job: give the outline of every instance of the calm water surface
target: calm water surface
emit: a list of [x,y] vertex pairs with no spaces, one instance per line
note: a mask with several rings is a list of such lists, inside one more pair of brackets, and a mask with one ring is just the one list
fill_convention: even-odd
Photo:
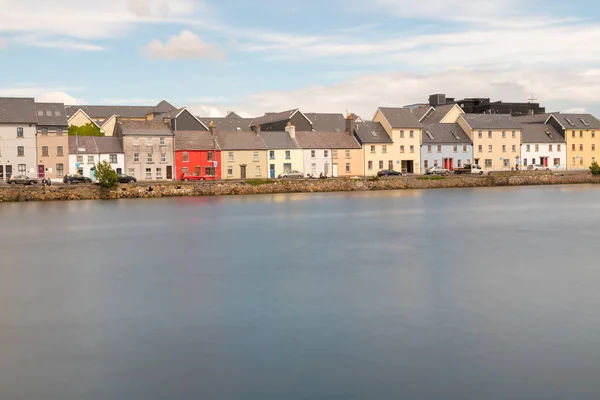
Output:
[[600,399],[600,188],[591,186],[557,187],[442,190],[320,195],[285,195],[245,197],[20,204],[0,204],[0,400],[259,399]]

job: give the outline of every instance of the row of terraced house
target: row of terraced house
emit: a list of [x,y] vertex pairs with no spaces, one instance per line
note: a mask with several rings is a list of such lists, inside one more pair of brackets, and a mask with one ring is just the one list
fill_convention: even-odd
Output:
[[[479,164],[485,171],[524,169],[533,164],[540,164],[552,169],[585,169],[600,157],[600,122],[592,114],[538,113],[507,114],[485,113],[481,114],[465,113],[466,106],[459,102],[419,104],[405,107],[379,107],[370,121],[353,114],[329,113],[305,113],[298,109],[267,114],[254,118],[244,118],[232,111],[219,118],[200,117],[184,107],[178,108],[165,101],[153,106],[87,106],[37,102],[31,98],[0,98],[0,181],[16,174],[34,175],[40,178],[60,178],[64,175],[77,173],[94,178],[95,164],[104,160],[112,164],[115,170],[143,180],[176,180],[186,173],[194,173],[209,179],[273,178],[293,170],[307,174],[346,177],[375,176],[379,170],[391,169],[408,174],[422,174],[430,167],[440,166],[451,170],[467,164]],[[103,136],[68,136],[68,127],[89,124],[96,126]]]

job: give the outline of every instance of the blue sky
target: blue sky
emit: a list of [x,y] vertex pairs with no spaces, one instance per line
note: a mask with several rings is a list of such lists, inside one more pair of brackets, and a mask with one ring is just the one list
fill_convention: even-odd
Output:
[[425,101],[429,94],[440,92],[456,97],[484,96],[507,101],[526,101],[532,94],[551,111],[566,110],[600,113],[600,45],[599,6],[582,1],[498,0],[491,2],[428,0],[422,4],[413,0],[335,0],[286,3],[272,0],[237,1],[231,0],[105,0],[101,2],[84,0],[0,0],[0,96],[34,96],[40,100],[93,104],[153,104],[165,98],[177,106],[187,106],[202,115],[218,116],[231,109],[247,115],[298,107],[306,111],[356,112],[370,118],[378,106],[396,106]]

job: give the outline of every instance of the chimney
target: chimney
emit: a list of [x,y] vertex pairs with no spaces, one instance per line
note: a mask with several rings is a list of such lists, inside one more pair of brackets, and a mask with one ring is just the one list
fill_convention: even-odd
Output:
[[347,133],[351,136],[353,136],[353,118],[352,114],[348,114],[347,118],[346,119],[346,133]]
[[163,118],[163,123],[168,124],[166,125],[170,125],[170,121],[171,119],[169,115],[165,115]]
[[261,128],[259,124],[256,124],[255,127],[255,131],[256,135],[259,135],[261,131]]
[[209,130],[211,134],[213,137],[216,136],[216,127],[214,123],[214,121],[211,121],[209,126]]
[[295,139],[295,136],[296,130],[294,125],[292,125],[291,121],[289,121],[285,129],[287,133],[289,133],[292,139]]

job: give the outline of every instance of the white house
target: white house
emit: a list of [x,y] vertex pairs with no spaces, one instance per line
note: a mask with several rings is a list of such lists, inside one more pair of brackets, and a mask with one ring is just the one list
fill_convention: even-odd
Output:
[[529,165],[540,164],[552,170],[566,169],[567,165],[567,148],[565,139],[556,130],[551,124],[530,123],[523,123],[522,127],[521,168],[526,170]]
[[33,98],[0,98],[0,181],[3,181],[13,175],[22,174],[26,174],[33,177],[37,177],[37,149],[36,145],[37,117],[35,102]]
[[107,161],[117,173],[124,173],[125,169],[125,157],[121,140],[117,137],[75,137],[71,136],[69,139],[69,174],[80,174],[95,180],[95,168],[96,164],[102,161]]
[[304,173],[319,176],[321,173],[327,176],[340,177],[360,176],[364,173],[362,157],[362,147],[350,133],[342,130],[340,132],[332,131],[296,132],[296,140],[303,152],[304,168]]

